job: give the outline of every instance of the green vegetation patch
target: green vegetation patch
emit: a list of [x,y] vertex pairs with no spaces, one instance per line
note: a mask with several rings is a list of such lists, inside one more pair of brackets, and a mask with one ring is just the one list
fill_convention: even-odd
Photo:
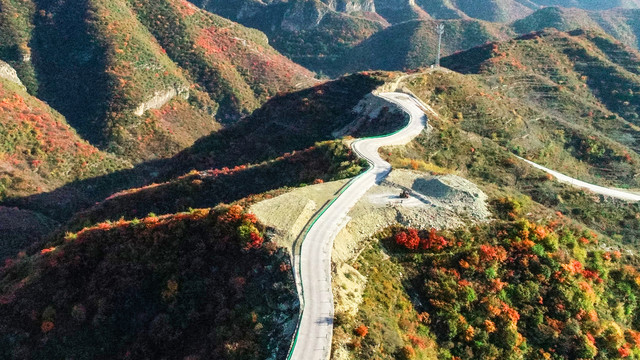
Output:
[[[570,225],[564,218],[556,218],[544,223],[534,223],[520,218],[446,232],[396,228],[380,235],[380,244],[375,243],[359,257],[360,270],[369,280],[358,318],[348,323],[355,327],[364,324],[370,332],[361,341],[362,348],[354,347],[353,352],[359,358],[368,358],[366,353],[376,351],[381,358],[393,358],[392,352],[383,352],[366,338],[382,325],[397,332],[391,324],[405,320],[427,336],[434,339],[439,359],[473,359],[484,358],[507,359],[564,359],[568,358],[599,359],[637,357],[640,353],[638,338],[640,325],[637,321],[639,286],[637,281],[639,273],[634,257],[600,248],[598,236],[587,229]],[[413,343],[414,353],[404,350],[416,359],[421,346]],[[392,257],[383,261],[381,244]],[[410,303],[394,301],[394,298],[412,299]],[[388,334],[382,344],[394,338]]]

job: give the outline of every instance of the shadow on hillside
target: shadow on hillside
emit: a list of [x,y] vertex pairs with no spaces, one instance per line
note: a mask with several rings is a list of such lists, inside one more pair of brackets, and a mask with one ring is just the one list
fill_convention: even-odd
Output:
[[52,191],[19,198],[11,198],[4,200],[0,205],[35,211],[59,222],[64,222],[72,216],[75,212],[93,205],[115,192],[121,191],[129,188],[142,186],[154,181],[158,168],[166,164],[167,160],[161,160],[138,165],[132,169],[122,170],[106,175],[88,179],[74,181]]
[[381,81],[365,75],[355,74],[307,89],[275,97],[250,116],[231,126],[197,141],[194,145],[171,158],[148,161],[129,169],[94,178],[75,181],[52,191],[20,198],[7,199],[0,204],[36,211],[60,222],[67,222],[75,212],[84,210],[114,193],[131,188],[141,187],[156,182],[164,182],[193,170],[203,170],[249,164],[257,164],[293,151],[305,150],[317,142],[333,138],[331,132],[343,127],[355,119],[352,110],[361,99],[380,85]]
[[37,79],[39,84],[38,97],[48,103],[63,115],[82,137],[95,145],[105,141],[101,129],[105,128],[101,121],[107,112],[109,101],[109,76],[107,72],[105,49],[101,47],[91,37],[90,21],[87,14],[88,1],[79,1],[34,0],[41,12],[34,16],[33,38],[29,46],[33,49],[33,63],[36,69]]
[[227,171],[215,170],[193,172],[162,184],[127,191],[109,198],[85,211],[77,213],[69,223],[71,230],[78,230],[86,226],[108,220],[116,220],[122,217],[130,219],[143,217],[150,213],[161,215],[187,211],[191,208],[209,208],[221,203],[228,203],[257,194],[261,194],[286,187],[295,187],[301,184],[310,184],[319,179],[326,181],[355,175],[361,170],[354,155],[349,155],[347,147],[340,142],[330,142],[301,151],[286,157],[279,157],[277,160],[250,167],[241,166]]

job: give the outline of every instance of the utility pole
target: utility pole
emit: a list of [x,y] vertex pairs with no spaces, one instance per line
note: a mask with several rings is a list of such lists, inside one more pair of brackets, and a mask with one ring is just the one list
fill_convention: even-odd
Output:
[[440,67],[441,50],[442,38],[443,35],[445,31],[445,27],[444,23],[439,23],[436,27],[437,34],[439,35],[436,65],[437,68]]

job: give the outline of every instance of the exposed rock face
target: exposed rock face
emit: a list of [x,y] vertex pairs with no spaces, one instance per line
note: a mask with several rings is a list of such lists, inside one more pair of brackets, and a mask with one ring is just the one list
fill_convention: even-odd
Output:
[[21,86],[22,88],[26,89],[23,84],[19,78],[15,69],[8,64],[2,61],[0,61],[0,77],[17,84]]
[[181,96],[185,99],[188,99],[189,95],[189,92],[187,88],[183,86],[180,86],[162,91],[155,92],[153,97],[149,100],[139,105],[133,113],[138,116],[142,116],[147,110],[154,109],[158,109],[166,104],[172,99],[176,96]]
[[264,7],[256,3],[250,2],[246,2],[248,3],[244,3],[238,12],[236,18],[239,20],[246,18],[251,18],[258,14]]
[[340,0],[336,9],[338,11],[349,13],[354,12],[375,12],[376,10],[374,0]]
[[314,28],[319,25],[325,15],[331,11],[330,7],[324,4],[311,2],[297,2],[290,7],[286,12],[282,21],[281,26],[282,30],[295,31],[299,31]]

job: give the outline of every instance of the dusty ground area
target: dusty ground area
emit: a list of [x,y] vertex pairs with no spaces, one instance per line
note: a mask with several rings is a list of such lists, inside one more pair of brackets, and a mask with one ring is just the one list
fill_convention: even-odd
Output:
[[[341,313],[353,316],[357,313],[367,279],[349,264],[358,256],[365,240],[384,228],[396,224],[426,229],[433,228],[441,229],[457,227],[468,222],[480,222],[489,220],[491,214],[487,206],[487,196],[474,183],[455,175],[432,175],[422,172],[406,170],[394,170],[383,183],[370,189],[349,213],[344,226],[335,240],[332,257],[333,267],[333,290],[336,314]],[[272,229],[276,242],[295,251],[292,247],[302,232],[324,205],[331,201],[348,181],[344,180],[295,189],[288,193],[253,205],[250,210],[256,214],[261,221]],[[333,359],[347,359],[346,344],[337,344],[337,349],[334,353]],[[400,197],[401,191],[408,191],[409,197],[404,199]]]
[[338,192],[349,180],[342,180],[298,188],[277,197],[259,202],[250,207],[250,211],[254,213],[260,220],[264,224],[273,230],[273,240],[280,245],[288,248],[293,253],[293,244],[307,225],[323,206],[329,202],[336,196]]
[[[360,240],[367,238],[384,228],[396,224],[427,229],[433,227],[439,229],[455,227],[464,224],[465,220],[476,221],[483,221],[489,218],[490,214],[486,204],[487,197],[474,183],[455,175],[435,176],[408,170],[394,170],[383,183],[370,189],[349,213],[350,221],[339,234],[334,245],[333,262],[340,263],[350,260],[358,251]],[[401,199],[400,194],[404,189],[411,194],[408,199]]]

